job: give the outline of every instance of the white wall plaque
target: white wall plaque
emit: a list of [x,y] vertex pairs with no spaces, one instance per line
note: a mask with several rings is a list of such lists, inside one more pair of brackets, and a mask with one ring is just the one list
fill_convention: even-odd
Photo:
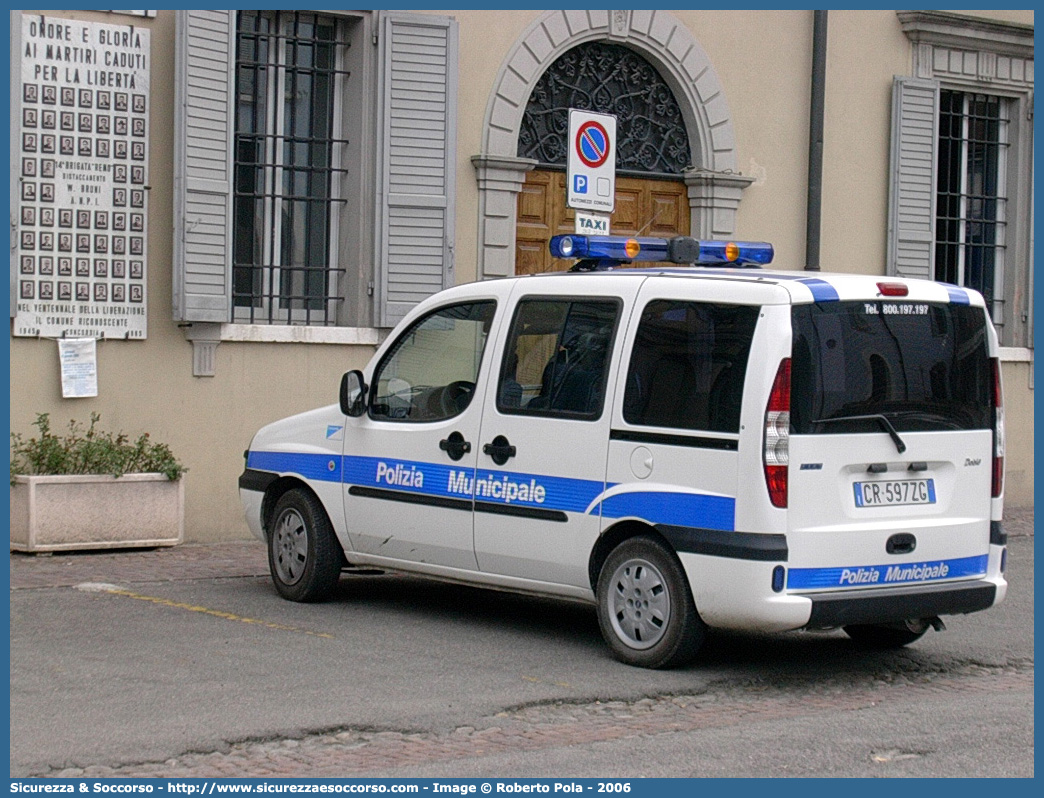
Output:
[[18,204],[12,215],[17,228],[15,269],[16,311],[13,328],[15,336],[95,337],[144,340],[147,329],[147,265],[150,30],[137,26],[95,23],[33,15],[22,15],[20,117],[12,120],[13,146],[18,152]]

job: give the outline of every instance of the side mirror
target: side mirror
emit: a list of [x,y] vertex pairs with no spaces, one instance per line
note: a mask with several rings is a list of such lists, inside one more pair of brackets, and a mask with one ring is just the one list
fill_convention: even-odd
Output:
[[361,372],[357,370],[351,370],[344,374],[340,383],[339,400],[341,412],[346,416],[355,417],[361,416],[366,411],[366,400],[367,388]]

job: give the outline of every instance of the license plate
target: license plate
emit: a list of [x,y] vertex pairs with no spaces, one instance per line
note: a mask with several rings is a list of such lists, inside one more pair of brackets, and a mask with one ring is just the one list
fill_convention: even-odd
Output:
[[855,507],[903,506],[908,505],[927,505],[936,503],[934,479],[918,479],[914,480],[854,482]]

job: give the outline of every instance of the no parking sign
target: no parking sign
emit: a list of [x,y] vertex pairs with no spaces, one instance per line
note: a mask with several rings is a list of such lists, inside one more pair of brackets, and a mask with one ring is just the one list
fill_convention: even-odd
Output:
[[592,113],[575,109],[569,109],[569,153],[567,165],[567,206],[576,209],[611,213],[615,207],[616,116]]

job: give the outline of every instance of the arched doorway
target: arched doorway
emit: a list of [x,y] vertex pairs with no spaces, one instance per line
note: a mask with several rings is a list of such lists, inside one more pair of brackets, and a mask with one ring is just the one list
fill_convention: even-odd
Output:
[[629,47],[605,41],[590,41],[574,47],[562,54],[545,70],[531,92],[520,127],[517,156],[537,161],[537,167],[527,174],[518,198],[515,263],[516,274],[541,272],[564,267],[550,257],[546,244],[552,235],[574,232],[574,213],[565,206],[568,112],[571,107],[617,116],[616,207],[610,222],[612,234],[661,236],[682,235],[690,233],[690,211],[687,187],[681,175],[693,165],[689,140],[679,104],[666,81],[646,59]]
[[540,164],[534,159],[517,156],[523,117],[533,90],[549,67],[563,54],[586,42],[614,42],[641,53],[665,80],[679,103],[690,147],[692,168],[682,174],[687,190],[690,234],[702,238],[732,237],[743,192],[755,180],[738,172],[735,135],[726,94],[711,61],[689,28],[668,10],[623,10],[579,12],[567,9],[539,13],[505,56],[491,90],[483,127],[480,151],[471,157],[478,191],[478,242],[476,279],[495,279],[516,273],[518,198],[529,172]]

